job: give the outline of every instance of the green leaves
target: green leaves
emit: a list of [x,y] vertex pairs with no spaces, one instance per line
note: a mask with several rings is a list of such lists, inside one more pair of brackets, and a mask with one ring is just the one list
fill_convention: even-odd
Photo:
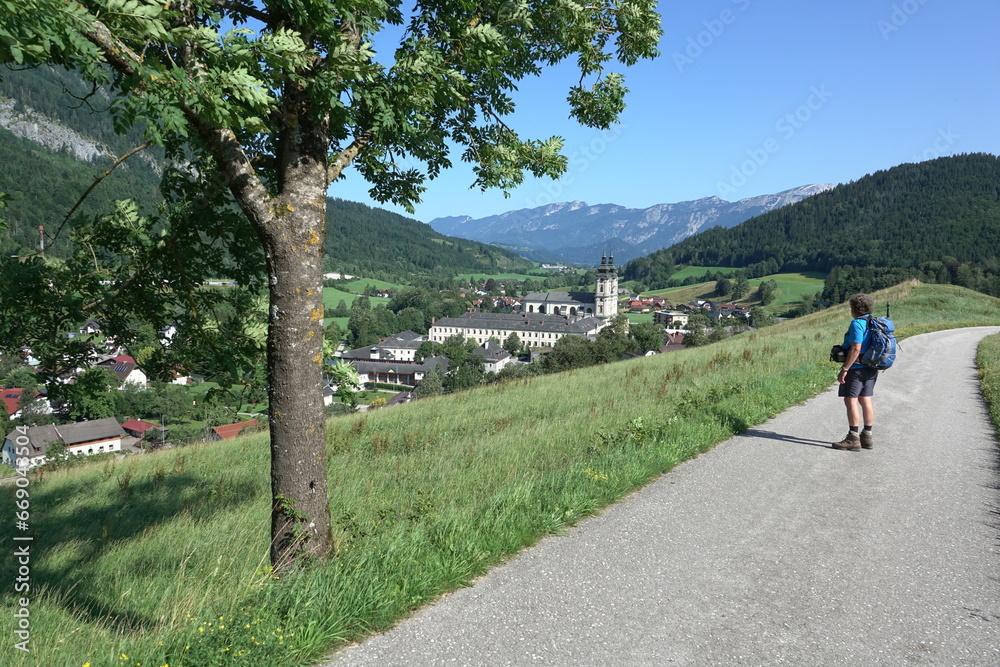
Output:
[[573,117],[586,126],[601,129],[608,129],[616,120],[625,107],[624,99],[627,89],[624,85],[624,76],[612,73],[599,80],[589,89],[579,86],[575,86],[571,89],[568,99]]

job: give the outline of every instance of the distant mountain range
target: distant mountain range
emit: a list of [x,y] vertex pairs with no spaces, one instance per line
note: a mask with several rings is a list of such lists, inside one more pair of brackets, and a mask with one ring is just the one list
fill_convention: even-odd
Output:
[[829,183],[802,186],[774,194],[764,195],[729,202],[714,196],[691,201],[659,204],[645,209],[629,208],[613,204],[590,205],[580,201],[558,203],[476,219],[466,216],[436,218],[428,223],[438,233],[497,245],[510,249],[537,261],[560,261],[589,264],[605,249],[612,251],[618,261],[624,262],[668,247],[706,229],[718,226],[730,228],[758,215],[792,204],[835,187]]

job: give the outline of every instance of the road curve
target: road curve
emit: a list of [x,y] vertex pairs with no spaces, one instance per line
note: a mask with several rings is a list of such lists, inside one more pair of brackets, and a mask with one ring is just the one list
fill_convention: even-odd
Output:
[[1000,327],[979,327],[926,334],[903,341],[897,365],[879,377],[876,392],[876,448],[858,453],[833,451],[828,445],[846,433],[846,417],[835,387],[683,465],[560,537],[548,538],[465,589],[448,596],[388,632],[333,655],[325,667],[453,665],[947,665],[1000,666],[1000,453],[979,392],[974,358],[977,342]]

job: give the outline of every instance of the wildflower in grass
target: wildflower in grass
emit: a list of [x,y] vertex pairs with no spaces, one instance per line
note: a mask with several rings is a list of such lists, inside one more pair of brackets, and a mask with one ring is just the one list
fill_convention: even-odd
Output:
[[584,469],[584,473],[591,477],[592,479],[600,481],[601,480],[606,481],[610,479],[608,475],[594,470],[589,467]]

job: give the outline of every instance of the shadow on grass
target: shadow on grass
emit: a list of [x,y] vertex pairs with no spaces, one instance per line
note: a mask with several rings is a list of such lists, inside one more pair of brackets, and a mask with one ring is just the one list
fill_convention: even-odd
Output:
[[[108,551],[178,517],[186,515],[196,519],[207,518],[234,505],[243,505],[256,493],[253,489],[197,477],[189,473],[174,473],[166,476],[124,481],[119,477],[106,494],[96,494],[81,484],[50,487],[46,482],[34,482],[31,492],[31,591],[50,590],[48,599],[82,621],[114,625],[126,632],[154,628],[159,620],[128,610],[121,600],[110,600],[100,578],[89,576],[89,566],[105,556]],[[78,493],[84,494],[91,499],[90,504],[67,515],[58,512],[59,505]],[[45,553],[71,541],[75,544],[72,556],[45,560]],[[5,559],[0,566],[0,580],[13,581],[16,574],[15,559]],[[149,571],[151,576],[159,576],[168,563],[145,563],[146,568],[160,568],[160,572]],[[6,506],[13,502],[9,495],[0,504]]]

